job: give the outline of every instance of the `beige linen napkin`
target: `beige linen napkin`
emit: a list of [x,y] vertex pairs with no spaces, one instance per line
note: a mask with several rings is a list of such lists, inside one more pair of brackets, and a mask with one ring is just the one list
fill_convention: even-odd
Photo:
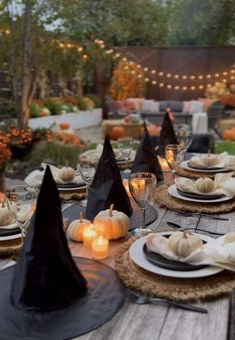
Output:
[[225,164],[227,153],[223,153],[219,155],[213,154],[205,154],[198,156],[193,157],[189,160],[189,164],[192,166],[199,168],[209,168],[207,169],[214,168],[221,168],[225,166]]
[[[41,186],[42,181],[47,164],[43,163],[42,162],[42,167],[45,169],[41,171],[39,170],[35,170],[30,173],[23,181],[29,185],[39,187]],[[71,180],[67,181],[62,180],[59,176],[59,171],[60,169],[52,165],[49,165],[51,171],[54,179],[57,184],[63,184],[72,183],[79,184],[84,182],[81,177],[80,175],[76,175],[72,181]]]
[[214,186],[213,190],[210,191],[206,193],[206,192],[199,191],[198,187],[196,186],[195,181],[184,177],[177,177],[175,180],[176,187],[180,190],[184,192],[199,194],[209,195],[214,194],[224,194],[227,196],[231,197],[235,196],[235,178],[232,178],[233,174],[232,172],[230,173],[218,173],[215,175],[214,182]]
[[157,234],[150,234],[146,236],[146,242],[147,248],[151,251],[159,254],[168,259],[187,263],[195,265],[211,265],[221,267],[228,270],[235,271],[235,233],[229,233],[217,239],[212,239],[200,248],[194,251],[186,257],[181,257],[175,254],[169,247],[169,239],[163,236],[156,233]]

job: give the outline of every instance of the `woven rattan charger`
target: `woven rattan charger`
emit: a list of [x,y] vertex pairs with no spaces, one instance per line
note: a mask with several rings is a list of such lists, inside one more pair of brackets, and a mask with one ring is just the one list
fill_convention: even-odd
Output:
[[135,265],[129,257],[129,249],[133,242],[135,242],[137,238],[130,238],[127,242],[120,246],[115,255],[115,268],[122,282],[129,288],[150,296],[170,299],[178,301],[190,301],[211,299],[217,297],[230,293],[235,287],[235,273],[224,270],[220,273],[212,276],[201,278],[185,279],[173,278],[150,273]]

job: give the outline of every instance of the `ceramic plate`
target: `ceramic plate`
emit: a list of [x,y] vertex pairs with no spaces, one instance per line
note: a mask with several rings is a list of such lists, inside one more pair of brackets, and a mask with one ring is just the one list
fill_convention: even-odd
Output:
[[22,237],[21,233],[19,233],[17,234],[5,236],[0,236],[0,241],[4,241],[17,239]]
[[[176,271],[163,268],[157,266],[149,262],[146,258],[144,254],[143,249],[145,242],[145,236],[136,241],[132,244],[129,250],[129,255],[132,261],[138,266],[145,270],[154,274],[171,277],[178,278],[196,278],[205,277],[217,274],[223,270],[223,268],[212,266],[207,266],[204,268],[195,270],[183,271]],[[205,241],[207,242],[211,240],[211,238],[207,236],[203,235],[197,234],[199,236]],[[160,235],[169,235],[172,233],[167,232],[157,233]]]
[[210,169],[209,168],[205,170],[206,169],[203,169],[193,168],[189,166],[188,161],[184,161],[180,164],[181,168],[182,168],[190,171],[206,173],[215,173],[228,171],[229,169],[222,167],[224,168],[220,168],[214,169],[216,168]]
[[175,184],[173,185],[171,185],[168,189],[168,193],[174,197],[175,197],[182,200],[187,201],[195,202],[200,203],[218,203],[222,202],[227,201],[233,198],[234,197],[226,196],[216,199],[201,199],[191,198],[183,196],[178,192]]

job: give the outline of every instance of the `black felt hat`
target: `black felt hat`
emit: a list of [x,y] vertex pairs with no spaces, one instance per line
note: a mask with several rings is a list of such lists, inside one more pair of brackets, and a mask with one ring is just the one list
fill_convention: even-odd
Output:
[[141,172],[150,172],[156,175],[158,181],[162,181],[163,179],[163,175],[161,167],[157,156],[152,146],[150,139],[150,137],[145,124],[144,125],[144,133],[141,140],[137,150],[136,154],[131,171],[132,173]]
[[165,153],[165,147],[170,144],[178,144],[177,138],[175,134],[171,118],[170,117],[169,112],[167,111],[164,116],[160,134],[159,147],[158,151],[157,151],[160,156],[164,157]]
[[[123,303],[122,288],[113,270],[102,264],[83,258],[72,258],[63,229],[60,199],[58,191],[49,167],[47,167],[39,195],[35,214],[31,222],[21,251],[16,265],[0,271],[0,339],[68,339],[85,333],[101,325],[111,318]],[[110,295],[110,300],[106,298]]]
[[114,153],[110,142],[107,136],[104,143],[103,151],[101,155],[93,181],[89,190],[87,207],[86,212],[86,218],[93,220],[96,215],[102,210],[109,208],[111,204],[114,204],[114,209],[121,211],[130,217],[132,213],[132,209],[129,198],[125,189],[123,185],[122,179],[116,162]]
[[30,224],[24,244],[16,265],[13,279],[11,296],[12,302],[15,306],[29,310],[38,310],[47,311],[66,307],[74,302],[80,297],[86,294],[87,289],[86,285],[86,281],[75,264],[72,258],[63,229],[63,224],[60,200],[58,192],[49,167],[47,167],[42,184],[37,203],[36,212]]

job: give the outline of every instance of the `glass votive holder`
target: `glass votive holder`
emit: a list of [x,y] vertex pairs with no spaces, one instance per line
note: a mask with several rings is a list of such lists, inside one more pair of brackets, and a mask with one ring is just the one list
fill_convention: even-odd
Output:
[[88,249],[92,249],[92,241],[97,237],[97,233],[94,228],[93,224],[91,224],[91,225],[84,228],[83,233],[83,243],[84,247]]
[[93,239],[92,244],[92,250],[95,258],[98,259],[103,259],[108,257],[109,245],[109,240],[103,236],[101,235],[99,235],[99,236]]

